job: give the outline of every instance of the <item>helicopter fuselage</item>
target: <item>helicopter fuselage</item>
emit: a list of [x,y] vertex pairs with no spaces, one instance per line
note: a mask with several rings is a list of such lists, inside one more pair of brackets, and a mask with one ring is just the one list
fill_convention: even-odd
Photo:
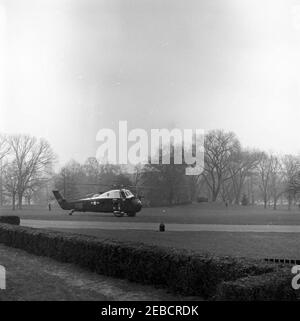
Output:
[[100,195],[96,195],[92,197],[73,201],[67,201],[62,197],[58,191],[52,191],[61,208],[65,210],[69,210],[73,212],[100,212],[109,213],[107,212],[116,213],[125,213],[129,216],[133,216],[142,209],[142,205],[141,201],[128,191],[123,191],[114,190],[106,192]]

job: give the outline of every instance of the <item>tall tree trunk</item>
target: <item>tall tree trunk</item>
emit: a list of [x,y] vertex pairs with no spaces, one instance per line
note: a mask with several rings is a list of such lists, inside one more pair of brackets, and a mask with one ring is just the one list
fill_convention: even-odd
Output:
[[216,190],[215,190],[213,191],[212,192],[212,202],[215,202],[217,199],[218,194]]
[[251,174],[250,187],[251,185],[251,205],[254,206],[255,202],[254,192],[253,185],[253,179]]
[[291,210],[292,198],[289,192],[288,199],[288,210],[290,211]]
[[12,210],[15,210],[16,194],[14,193],[13,192],[12,199]]
[[23,194],[22,193],[18,193],[18,207],[21,211],[22,207],[22,202]]
[[169,205],[173,205],[173,201],[174,195],[173,187],[172,186],[169,192],[168,199]]
[[2,208],[3,204],[3,190],[2,179],[0,176],[0,205]]
[[220,189],[221,185],[220,180],[217,187],[213,189],[212,194],[212,201],[214,202],[216,201],[218,196],[220,192]]
[[241,193],[241,189],[239,189],[236,195],[235,201],[235,205],[240,205]]

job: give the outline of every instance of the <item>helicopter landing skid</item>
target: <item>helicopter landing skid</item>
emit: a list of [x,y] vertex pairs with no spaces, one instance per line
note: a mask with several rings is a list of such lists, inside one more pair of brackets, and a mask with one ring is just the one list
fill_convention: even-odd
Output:
[[120,211],[113,211],[114,216],[119,217],[125,216],[124,215],[125,213]]

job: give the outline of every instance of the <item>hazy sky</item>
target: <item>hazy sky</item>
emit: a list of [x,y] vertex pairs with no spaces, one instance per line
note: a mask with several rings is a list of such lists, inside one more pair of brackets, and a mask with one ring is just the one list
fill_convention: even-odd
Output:
[[206,130],[220,128],[236,132],[243,145],[277,152],[290,153],[300,153],[300,0],[92,0],[0,0],[0,132],[15,133],[27,133],[48,139],[62,163],[72,158],[82,161],[89,156],[95,156],[97,147],[96,134],[102,127],[115,128],[119,120],[127,120],[130,128],[202,128]]

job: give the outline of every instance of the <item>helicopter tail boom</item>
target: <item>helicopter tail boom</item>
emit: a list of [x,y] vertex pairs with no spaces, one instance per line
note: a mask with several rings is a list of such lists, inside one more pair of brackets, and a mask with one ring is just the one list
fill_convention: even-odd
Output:
[[68,207],[68,203],[62,196],[58,190],[54,190],[53,193],[58,203],[62,209],[69,209]]

